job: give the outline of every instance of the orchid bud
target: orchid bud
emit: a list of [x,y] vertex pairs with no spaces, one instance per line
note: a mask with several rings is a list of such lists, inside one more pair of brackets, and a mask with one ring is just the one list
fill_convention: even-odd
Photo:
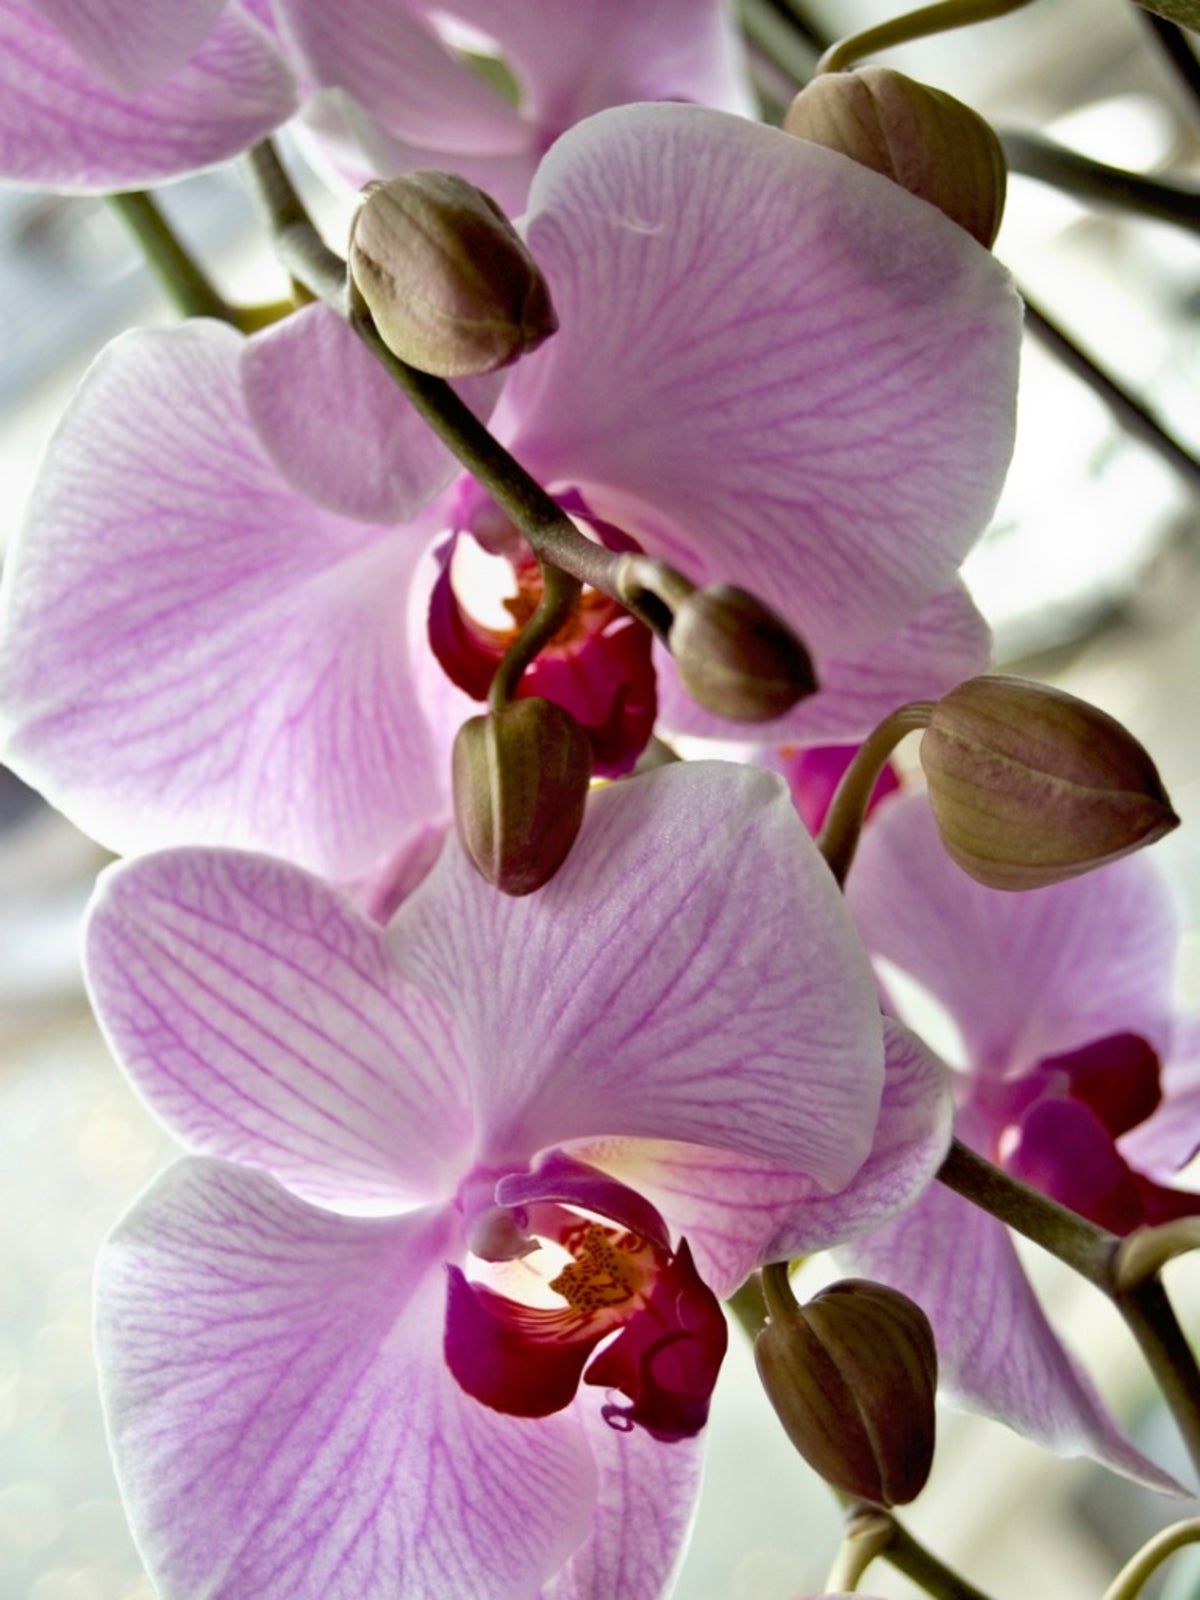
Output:
[[349,260],[353,289],[370,312],[382,340],[396,356],[424,372],[450,378],[494,371],[537,347],[558,325],[544,278],[528,249],[497,205],[480,190],[456,175],[421,169],[368,187],[352,227]]
[[777,718],[816,689],[816,677],[807,649],[788,624],[764,603],[738,587],[720,584],[692,591],[676,605],[668,641],[682,683],[694,700],[706,709],[734,720],[757,722]]
[[976,112],[953,97],[890,69],[869,67],[854,71],[820,74],[796,96],[783,122],[785,132],[843,153],[939,208],[989,249],[1000,227],[1005,198],[1007,170],[1002,148],[994,131]]
[[935,1441],[936,1350],[929,1321],[917,1305],[896,1290],[865,1280],[844,1280],[805,1303],[773,1317],[756,1341],[755,1353],[760,1379],[789,1438],[802,1457],[828,1482],[853,1497],[887,1507],[912,1501],[924,1486],[931,1467]]
[[935,705],[919,749],[932,807],[947,852],[972,878],[995,889],[1020,890],[1050,885],[1095,868],[1160,839],[1179,824],[1151,757],[1126,729],[1106,713],[1060,690],[1015,678],[981,676],[959,685]]
[[471,860],[484,878],[508,895],[521,896],[539,889],[556,873],[570,851],[582,823],[591,770],[591,749],[585,732],[569,713],[542,698],[526,698],[467,721],[456,736],[452,761],[454,803],[459,836]]

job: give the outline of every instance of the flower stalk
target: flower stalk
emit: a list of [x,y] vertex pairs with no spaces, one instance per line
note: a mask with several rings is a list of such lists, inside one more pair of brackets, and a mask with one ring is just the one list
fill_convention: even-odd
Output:
[[878,779],[889,757],[908,734],[928,727],[934,707],[932,702],[919,701],[905,704],[889,715],[864,741],[838,787],[816,842],[839,884],[844,884],[855,855],[868,805]]
[[202,268],[175,233],[155,199],[143,190],[108,194],[107,203],[135,238],[149,267],[174,307],[184,316],[209,317],[238,325],[237,314],[221,295]]
[[1030,5],[1033,0],[939,0],[939,3],[928,5],[840,40],[825,53],[816,67],[819,73],[845,71],[877,52],[926,37],[999,18]]
[[1200,1542],[1200,1519],[1192,1518],[1178,1523],[1158,1533],[1144,1545],[1118,1574],[1111,1585],[1105,1590],[1102,1600],[1137,1600],[1146,1584],[1162,1564],[1174,1553],[1190,1544]]

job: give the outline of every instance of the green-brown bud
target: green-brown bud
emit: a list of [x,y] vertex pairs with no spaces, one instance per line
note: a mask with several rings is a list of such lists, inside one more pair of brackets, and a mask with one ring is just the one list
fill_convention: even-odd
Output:
[[820,74],[796,96],[783,122],[785,132],[840,152],[888,178],[937,207],[989,249],[998,232],[1005,200],[1007,168],[998,136],[984,119],[956,98],[890,69],[870,67],[854,71]]
[[467,721],[456,736],[452,761],[454,804],[459,836],[474,865],[487,880],[506,894],[521,896],[539,889],[556,873],[570,851],[582,823],[591,772],[591,745],[577,721],[561,708],[541,698],[526,698]]
[[421,169],[369,187],[352,226],[349,257],[352,286],[368,309],[385,344],[401,359],[426,373],[451,378],[494,371],[536,348],[558,325],[544,277],[527,248],[498,206],[480,190],[456,175]]
[[719,583],[690,593],[676,605],[668,641],[682,683],[694,700],[703,707],[729,719],[751,722],[767,721],[781,715],[817,688],[816,677],[807,649],[789,625],[768,606],[743,589]]
[[936,1348],[928,1319],[916,1304],[897,1291],[867,1280],[844,1280],[802,1305],[773,1317],[756,1341],[756,1360],[761,1381],[793,1445],[815,1471],[847,1495],[888,1507],[912,1501],[924,1486],[931,1467],[935,1441]]
[[931,804],[946,850],[968,874],[991,888],[1011,890],[1038,888],[1084,873],[1160,839],[1179,824],[1154,763],[1139,742],[1113,717],[1062,691],[1016,678],[982,676],[962,683],[936,704],[919,748]]

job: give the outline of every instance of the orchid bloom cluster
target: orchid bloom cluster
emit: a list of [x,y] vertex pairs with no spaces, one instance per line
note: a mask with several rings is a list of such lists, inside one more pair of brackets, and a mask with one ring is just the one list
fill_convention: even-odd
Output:
[[[1156,1328],[1129,1251],[1200,1211],[1177,1177],[1200,1143],[1200,1032],[1173,1004],[1174,909],[1145,846],[1177,823],[1149,756],[1105,714],[1040,686],[988,676],[990,637],[957,572],[992,515],[1012,450],[1022,303],[991,247],[1003,200],[1003,160],[991,129],[952,97],[876,68],[818,76],[777,127],[759,121],[739,30],[720,0],[0,0],[0,175],[25,186],[121,195],[189,320],[119,337],[86,373],[49,445],[3,581],[0,700],[4,760],[121,861],[102,874],[85,931],[87,988],[112,1054],[185,1152],[116,1224],[97,1272],[97,1357],[115,1464],[138,1547],[165,1600],[651,1600],[670,1591],[697,1496],[705,1427],[730,1335],[723,1300],[753,1328],[764,1387],[801,1455],[879,1516],[921,1491],[933,1453],[935,1388],[1064,1454],[1085,1454],[1170,1493],[1175,1482],[1125,1437],[1037,1301],[1008,1229],[1028,1233],[1123,1299],[1150,1349]],[[240,155],[293,291],[279,306],[229,306],[140,189]],[[287,123],[290,158],[362,197],[344,253],[318,234],[270,138]],[[800,1306],[787,1263],[829,1248],[855,1277]],[[922,1041],[914,980],[955,1022],[962,1049],[945,1063]],[[887,765],[899,738],[919,729],[927,793]],[[674,738],[738,741],[743,759],[678,759]]]

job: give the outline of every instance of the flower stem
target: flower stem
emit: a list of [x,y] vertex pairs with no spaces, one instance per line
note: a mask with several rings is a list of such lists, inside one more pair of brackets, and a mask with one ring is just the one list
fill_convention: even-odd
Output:
[[1138,1343],[1170,1409],[1196,1469],[1200,1474],[1200,1370],[1160,1280],[1154,1275],[1131,1286],[1122,1286],[1117,1274],[1122,1242],[1118,1237],[1013,1178],[955,1139],[937,1178],[959,1194],[1050,1252],[1090,1281],[1111,1299]]
[[540,565],[543,589],[539,603],[532,617],[505,654],[498,666],[489,689],[488,707],[495,713],[508,705],[516,693],[520,680],[526,669],[566,621],[581,593],[580,580],[551,563],[542,561]]
[[879,776],[891,754],[907,734],[927,727],[933,710],[933,702],[910,702],[890,714],[865,740],[844,775],[835,793],[817,840],[818,845],[838,883],[843,885],[855,855],[867,807]]
[[1164,17],[1138,6],[1137,13],[1153,34],[1175,73],[1182,88],[1189,97],[1194,111],[1200,115],[1200,63],[1185,30]]
[[866,57],[886,49],[936,34],[996,19],[1031,4],[1033,0],[940,0],[934,4],[928,5],[840,40],[827,51],[818,64],[817,71],[822,73],[848,70]]
[[1163,1530],[1148,1541],[1125,1566],[1104,1593],[1102,1600],[1138,1600],[1144,1586],[1162,1563],[1178,1550],[1190,1544],[1200,1542],[1200,1519],[1188,1519]]
[[236,314],[219,293],[202,268],[178,238],[155,199],[144,191],[112,193],[106,197],[109,205],[134,236],[152,272],[174,306],[182,315],[209,317],[235,324]]
[[1001,131],[1000,138],[1009,166],[1013,171],[1091,201],[1111,205],[1200,234],[1200,192],[1100,162],[1039,135],[1023,130]]
[[1124,430],[1157,454],[1194,490],[1200,486],[1200,460],[1173,437],[1139,399],[1102,369],[1078,344],[1022,291],[1025,300],[1027,328],[1071,373],[1085,383],[1108,407]]
[[1121,1291],[1127,1291],[1160,1272],[1169,1262],[1184,1254],[1200,1249],[1200,1216],[1189,1216],[1156,1226],[1143,1228],[1123,1239],[1118,1249],[1113,1271],[1116,1287]]
[[367,315],[350,307],[345,261],[322,241],[270,140],[264,140],[249,150],[245,163],[251,190],[269,226],[277,254],[287,269],[304,287],[342,316],[406,395],[426,423],[507,514],[543,563],[549,563],[617,600],[616,573],[621,557],[584,537],[561,508],[497,440],[444,380],[419,371],[390,352]]
[[[920,1543],[891,1513],[865,1503],[859,1503],[849,1509],[844,1550],[848,1557],[846,1567],[841,1567],[841,1556],[830,1577],[828,1587],[833,1588],[835,1577],[841,1586],[853,1589],[873,1559],[881,1557],[937,1600],[989,1600],[985,1594],[960,1576]],[[863,1547],[853,1555],[846,1549],[858,1540],[863,1540]],[[852,1580],[846,1585],[843,1572]]]

